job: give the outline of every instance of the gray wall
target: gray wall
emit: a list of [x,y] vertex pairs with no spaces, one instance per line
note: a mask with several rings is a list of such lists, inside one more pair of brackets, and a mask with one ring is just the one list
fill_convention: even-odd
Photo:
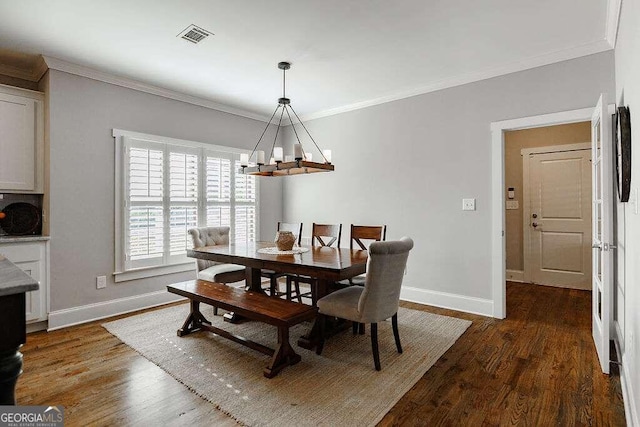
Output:
[[[61,72],[50,70],[50,158],[51,310],[53,311],[161,290],[168,283],[188,279],[194,273],[184,273],[118,283],[113,283],[114,261],[114,186],[115,150],[112,129],[116,128],[182,139],[249,149],[253,147],[265,124],[260,122]],[[276,223],[282,217],[282,182],[278,180],[261,180],[260,234],[269,237],[275,235]],[[107,289],[97,290],[95,282],[98,275],[107,275]]]
[[615,53],[616,95],[612,100],[618,104],[628,106],[631,114],[632,150],[632,170],[631,195],[628,203],[617,203],[618,228],[617,273],[616,278],[617,304],[618,338],[622,354],[623,385],[626,387],[625,404],[631,411],[633,420],[626,419],[629,425],[640,425],[640,215],[638,211],[640,184],[640,6],[640,0],[623,0],[622,5],[618,37]]
[[[308,235],[311,222],[343,223],[346,228],[343,244],[348,244],[350,223],[388,224],[388,240],[410,235],[415,241],[404,282],[404,286],[491,300],[491,156],[490,122],[594,106],[601,92],[614,93],[613,51],[573,60],[311,121],[305,124],[321,147],[331,149],[336,172],[286,178],[284,188],[284,213],[287,221],[304,221]],[[462,198],[477,198],[477,210],[472,212],[461,210]],[[289,145],[292,138],[290,129],[286,136]]]

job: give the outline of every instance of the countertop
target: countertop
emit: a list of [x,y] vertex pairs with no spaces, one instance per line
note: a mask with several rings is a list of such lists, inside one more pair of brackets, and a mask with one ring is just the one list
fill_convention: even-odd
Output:
[[50,240],[50,236],[32,235],[18,236],[0,235],[0,244],[7,243],[33,242],[38,241],[46,241]]
[[39,289],[39,284],[34,279],[1,255],[0,256],[0,297],[3,296],[27,292]]

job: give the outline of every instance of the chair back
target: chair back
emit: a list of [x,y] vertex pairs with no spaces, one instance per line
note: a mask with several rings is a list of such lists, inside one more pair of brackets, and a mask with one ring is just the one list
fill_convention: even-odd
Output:
[[298,246],[302,245],[301,244],[302,232],[303,227],[303,223],[292,223],[278,222],[277,227],[277,231],[289,231],[293,233],[296,237]]
[[378,226],[367,226],[353,225],[352,223],[351,228],[350,250],[356,249],[367,250],[367,244],[369,244],[373,241],[386,241],[386,225]]
[[340,247],[342,224],[335,225],[323,224],[319,224],[313,223],[312,231],[311,246],[325,246],[330,247],[336,244],[335,247]]
[[362,317],[362,323],[373,323],[387,319],[397,313],[399,305],[399,297],[409,252],[414,246],[413,240],[408,237],[402,237],[399,241],[373,242],[369,247],[366,276],[364,290],[358,302],[358,311]]
[[[229,237],[230,227],[226,226],[221,226],[219,227],[205,227],[189,229],[188,232],[192,238],[194,248],[207,246],[224,245],[229,245]],[[219,264],[219,263],[212,261],[197,259],[198,271],[201,271],[213,265]]]

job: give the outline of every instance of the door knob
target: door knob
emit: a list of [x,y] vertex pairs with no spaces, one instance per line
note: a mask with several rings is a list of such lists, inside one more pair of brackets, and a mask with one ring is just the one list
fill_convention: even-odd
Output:
[[539,224],[535,222],[531,224],[533,225],[532,226],[535,228],[539,227],[537,226],[542,224]]
[[536,213],[532,214],[533,219],[534,218],[537,218],[538,217]]

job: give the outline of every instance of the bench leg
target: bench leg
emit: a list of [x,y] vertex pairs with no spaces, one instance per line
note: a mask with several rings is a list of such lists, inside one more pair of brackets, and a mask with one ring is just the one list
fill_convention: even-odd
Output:
[[271,363],[264,370],[264,376],[268,378],[272,378],[285,367],[290,365],[294,365],[301,360],[301,356],[296,353],[291,346],[289,340],[289,328],[286,326],[278,327],[278,345],[273,355]]
[[180,337],[184,336],[201,329],[202,324],[212,325],[202,314],[199,309],[199,301],[190,300],[191,307],[190,312],[182,327],[183,328],[178,329],[177,334]]

